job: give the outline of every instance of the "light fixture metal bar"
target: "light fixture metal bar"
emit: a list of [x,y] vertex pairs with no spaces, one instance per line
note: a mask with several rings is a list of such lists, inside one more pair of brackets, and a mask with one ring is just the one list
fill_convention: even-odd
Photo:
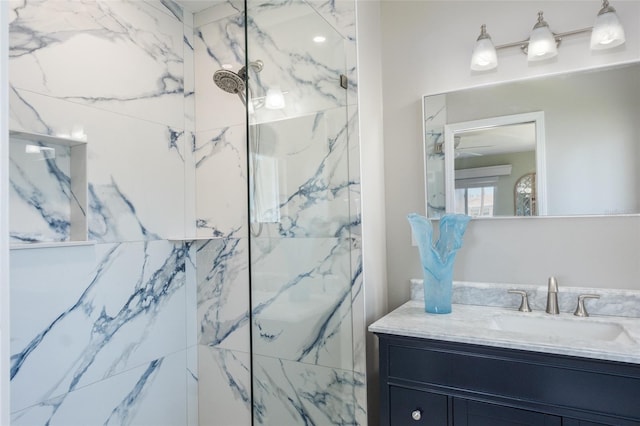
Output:
[[585,28],[579,29],[562,33],[553,33],[555,37],[562,37],[574,35],[593,31],[593,27],[587,27]]
[[[588,27],[580,29],[574,30],[561,33],[553,33],[557,43],[559,45],[563,37],[575,35],[592,31],[593,27]],[[520,47],[526,53],[526,48],[529,42],[529,39],[503,44],[495,46],[496,50],[504,49],[514,47]]]
[[510,43],[508,43],[495,46],[496,51],[497,50],[514,47],[520,47],[529,43],[529,39],[519,41]]

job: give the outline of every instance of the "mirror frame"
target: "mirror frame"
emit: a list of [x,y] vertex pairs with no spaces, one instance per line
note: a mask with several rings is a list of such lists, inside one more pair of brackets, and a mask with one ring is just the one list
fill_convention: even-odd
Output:
[[[536,135],[536,148],[535,152],[536,164],[536,192],[537,216],[546,216],[547,212],[546,167],[544,112],[537,111],[528,113],[516,114],[463,122],[444,124],[445,198],[445,209],[447,214],[455,213],[455,155],[449,155],[455,152],[454,139],[455,135],[464,132],[495,128],[508,125],[534,123]],[[425,188],[429,187],[425,179]],[[503,216],[507,218],[516,216]]]

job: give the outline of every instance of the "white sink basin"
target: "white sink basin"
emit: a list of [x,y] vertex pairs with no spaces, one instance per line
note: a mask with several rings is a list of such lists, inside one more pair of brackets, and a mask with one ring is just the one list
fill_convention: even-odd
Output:
[[499,315],[493,318],[490,327],[491,329],[540,336],[578,340],[618,341],[632,343],[634,342],[625,330],[623,326],[614,322],[594,321],[589,319],[581,318],[528,316],[525,314],[520,315]]

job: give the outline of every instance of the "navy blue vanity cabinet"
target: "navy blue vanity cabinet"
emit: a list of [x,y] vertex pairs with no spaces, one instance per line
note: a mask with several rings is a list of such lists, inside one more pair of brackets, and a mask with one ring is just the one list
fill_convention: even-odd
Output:
[[486,346],[399,336],[379,333],[381,398],[380,411],[381,425],[478,426],[640,426],[640,365]]

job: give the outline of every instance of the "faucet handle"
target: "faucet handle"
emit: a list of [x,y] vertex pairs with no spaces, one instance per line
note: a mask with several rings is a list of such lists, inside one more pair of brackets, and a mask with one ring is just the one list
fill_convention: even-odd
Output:
[[589,315],[585,307],[584,302],[585,299],[599,299],[601,295],[591,294],[583,294],[578,296],[578,301],[576,309],[574,313],[575,316],[584,317],[588,317]]
[[508,290],[508,293],[514,294],[518,294],[522,296],[521,302],[520,306],[518,310],[521,312],[530,312],[532,311],[529,305],[527,292],[522,290],[517,290],[513,289],[515,290]]

